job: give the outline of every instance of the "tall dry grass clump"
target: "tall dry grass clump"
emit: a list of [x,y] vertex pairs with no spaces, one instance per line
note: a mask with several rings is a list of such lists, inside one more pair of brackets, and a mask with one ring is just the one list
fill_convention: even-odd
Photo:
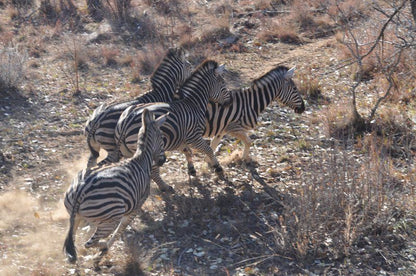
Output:
[[[274,229],[278,234],[282,252],[290,252],[289,256],[305,261],[326,260],[333,260],[348,257],[362,249],[367,244],[373,243],[375,247],[379,246],[386,255],[393,251],[402,249],[402,237],[408,234],[402,227],[406,226],[408,230],[415,226],[413,220],[416,213],[416,196],[413,186],[416,176],[410,173],[413,169],[398,170],[395,166],[395,162],[383,149],[383,142],[377,139],[377,135],[371,134],[365,137],[366,143],[366,152],[360,156],[353,154],[353,140],[348,140],[344,143],[334,143],[330,149],[330,153],[324,152],[314,152],[310,160],[302,166],[301,180],[302,184],[285,203],[286,205],[279,222],[279,226]],[[393,240],[391,243],[378,244],[379,240]]]
[[9,46],[4,48],[0,50],[0,90],[14,90],[18,88],[21,81],[25,75],[25,68],[27,59],[27,55],[24,51],[20,51],[17,47]]

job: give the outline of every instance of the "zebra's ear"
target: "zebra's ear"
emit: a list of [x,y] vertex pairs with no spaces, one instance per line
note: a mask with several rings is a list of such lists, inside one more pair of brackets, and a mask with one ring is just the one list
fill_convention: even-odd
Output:
[[150,123],[152,119],[152,113],[146,108],[145,108],[142,113],[142,125],[145,129],[149,123],[150,125]]
[[222,75],[225,71],[225,64],[223,64],[219,65],[215,70],[215,73],[219,75]]
[[285,79],[289,79],[293,78],[294,72],[296,68],[297,67],[293,67],[287,71],[285,75]]
[[163,125],[167,118],[168,115],[169,117],[169,112],[167,112],[167,113],[157,118],[156,120],[158,127],[161,127]]

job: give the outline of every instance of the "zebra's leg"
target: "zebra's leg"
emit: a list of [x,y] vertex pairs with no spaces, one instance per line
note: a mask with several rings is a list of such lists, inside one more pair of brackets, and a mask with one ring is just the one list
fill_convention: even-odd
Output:
[[186,158],[187,162],[188,171],[188,175],[192,176],[196,176],[196,171],[193,163],[192,154],[192,150],[188,147],[186,147],[182,150]]
[[123,216],[120,222],[117,227],[112,234],[108,241],[103,243],[99,243],[100,251],[93,257],[94,263],[94,267],[98,267],[98,265],[102,258],[107,254],[110,247],[111,247],[115,240],[119,238],[120,234],[122,234],[127,226],[129,225],[135,216],[135,213],[131,213],[128,215]]
[[220,142],[224,135],[223,134],[219,134],[217,135],[212,139],[211,143],[211,147],[214,152],[217,152],[217,148]]
[[229,134],[242,141],[244,145],[244,151],[243,149],[242,159],[246,162],[250,161],[249,160],[249,155],[250,147],[252,142],[249,136],[248,136],[246,132],[240,131],[238,132],[230,132]]
[[[97,226],[97,229],[87,242],[84,244],[85,248],[98,247],[102,249],[102,248],[106,246],[106,243],[100,242],[99,241],[104,238],[108,237],[116,228],[118,224],[117,223],[116,221],[114,221],[107,223],[103,223]],[[119,219],[121,220],[121,216]]]
[[225,179],[224,172],[222,168],[214,154],[212,149],[209,144],[209,142],[201,137],[199,139],[197,138],[190,142],[190,146],[195,149],[205,154],[208,158],[208,163],[210,167],[214,168],[215,173],[217,174],[220,179]]
[[160,173],[159,166],[154,165],[153,167],[152,165],[151,179],[158,185],[159,189],[163,192],[173,192],[174,190],[172,187],[165,183],[163,179],[160,177]]

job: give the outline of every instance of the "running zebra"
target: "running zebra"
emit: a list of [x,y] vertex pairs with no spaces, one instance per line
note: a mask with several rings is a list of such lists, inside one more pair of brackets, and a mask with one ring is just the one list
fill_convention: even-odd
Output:
[[[292,79],[295,68],[289,69],[283,66],[278,66],[259,78],[253,81],[251,87],[241,89],[232,92],[232,103],[227,106],[223,106],[216,104],[209,104],[206,116],[206,125],[204,137],[214,137],[211,143],[212,150],[215,150],[224,135],[228,134],[240,140],[244,143],[243,160],[248,160],[251,141],[247,133],[248,130],[254,129],[257,123],[257,118],[266,108],[270,104],[276,99],[293,109],[297,113],[302,113],[305,109],[305,104],[295,84]],[[188,163],[188,167],[194,166]]]
[[[183,99],[168,104],[164,103],[160,103],[140,105],[126,109],[121,116],[117,124],[115,133],[116,141],[119,150],[123,156],[128,157],[132,155],[135,150],[136,146],[137,133],[140,127],[140,114],[144,108],[149,108],[154,112],[156,116],[169,112],[166,122],[161,128],[164,142],[164,149],[167,151],[188,149],[188,147],[193,148],[207,155],[209,165],[214,168],[216,173],[223,179],[223,170],[214,155],[208,141],[203,139],[205,115],[207,108],[208,101],[212,100],[221,104],[228,104],[232,98],[225,86],[225,82],[221,75],[224,70],[224,66],[220,66],[214,61],[208,60],[201,64],[187,80],[183,85],[180,90]],[[154,166],[152,174],[152,178],[162,191],[171,190],[173,189],[161,179],[158,166]],[[191,158],[191,153],[189,149],[185,153],[187,160]]]
[[[64,245],[64,250],[71,264],[77,261],[77,255],[74,240],[74,236],[81,220],[85,220],[96,227],[95,232],[85,244],[85,248],[98,247],[100,251],[94,257],[94,266],[97,267],[102,257],[106,254],[113,243],[129,224],[140,210],[142,205],[148,197],[150,189],[150,179],[153,162],[161,166],[166,160],[164,153],[162,136],[160,132],[160,127],[166,119],[167,113],[155,120],[153,114],[145,109],[142,114],[143,125],[138,134],[138,140],[137,149],[133,157],[118,164],[100,169],[94,170],[84,178],[81,171],[65,194],[64,204],[70,216],[70,227]],[[111,233],[113,235],[104,243],[99,240],[107,238]]]
[[168,50],[167,54],[152,76],[151,81],[153,90],[131,101],[121,103],[117,103],[109,105],[104,104],[95,109],[95,110],[87,122],[85,127],[84,134],[87,138],[87,142],[90,152],[89,159],[87,165],[87,171],[96,165],[99,154],[100,148],[105,149],[108,154],[106,158],[97,165],[101,166],[104,164],[117,162],[120,157],[115,145],[114,134],[115,127],[121,114],[127,107],[141,103],[158,102],[169,102],[175,99],[175,91],[186,79],[192,73],[192,68],[185,58],[185,52],[181,49],[173,48]]

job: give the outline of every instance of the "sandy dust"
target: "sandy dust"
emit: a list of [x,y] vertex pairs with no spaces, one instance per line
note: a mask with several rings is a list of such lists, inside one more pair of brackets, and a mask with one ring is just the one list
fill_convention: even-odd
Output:
[[[66,261],[62,250],[64,239],[67,233],[68,215],[62,201],[63,196],[53,203],[47,206],[29,192],[20,188],[25,185],[23,180],[15,180],[8,186],[14,189],[0,194],[0,275],[60,275],[65,274],[65,270]],[[64,186],[69,186],[73,176],[86,164],[86,157],[81,158],[83,159],[61,165],[62,169],[66,173]]]

